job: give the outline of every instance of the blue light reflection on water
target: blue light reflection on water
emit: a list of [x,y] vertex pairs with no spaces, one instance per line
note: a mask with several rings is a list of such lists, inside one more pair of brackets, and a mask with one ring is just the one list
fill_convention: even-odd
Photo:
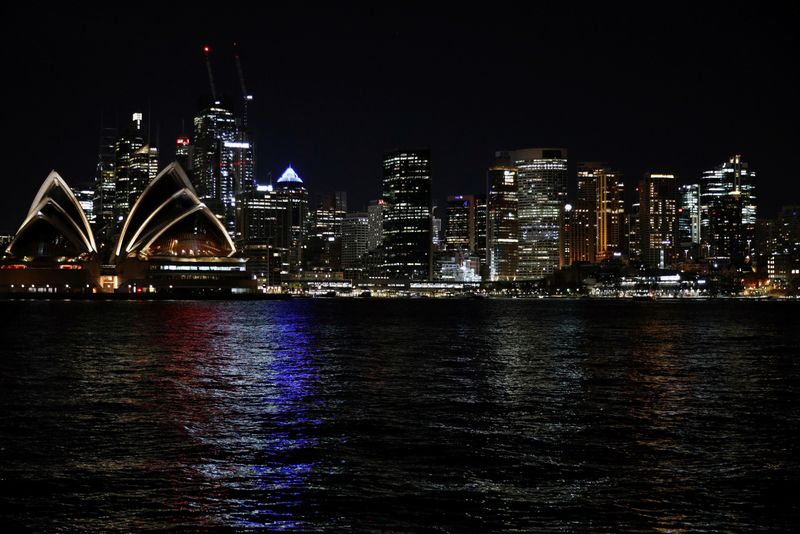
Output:
[[165,317],[170,334],[159,339],[173,356],[166,368],[177,373],[173,382],[181,391],[172,410],[176,416],[176,425],[187,429],[187,436],[206,452],[198,462],[185,461],[189,478],[200,477],[205,480],[198,493],[180,501],[179,505],[220,518],[223,524],[284,529],[302,528],[305,523],[302,519],[313,506],[308,497],[309,478],[322,464],[317,428],[324,420],[318,415],[326,411],[317,394],[319,378],[315,362],[312,318],[302,313],[303,307],[281,307],[278,314],[272,306],[263,307],[259,312],[228,316],[231,308],[201,306],[196,309],[185,303],[179,315]]
[[269,394],[263,397],[264,415],[264,433],[272,436],[259,453],[257,463],[251,467],[255,477],[254,486],[268,497],[265,501],[271,504],[268,508],[263,501],[254,507],[247,506],[242,512],[250,517],[242,522],[242,527],[265,526],[292,529],[303,527],[303,522],[297,520],[298,514],[293,513],[293,509],[304,502],[302,496],[310,474],[320,463],[318,459],[302,460],[305,455],[319,444],[314,435],[313,427],[320,425],[322,420],[309,414],[310,407],[307,400],[315,396],[314,388],[319,380],[311,353],[312,348],[307,319],[295,309],[289,309],[284,313],[272,316],[270,331],[263,333],[273,337],[275,346],[266,359],[262,378]]
[[0,324],[6,324],[0,367],[0,500],[9,526],[45,532],[67,524],[76,529],[203,529],[219,527],[338,531],[350,529],[416,531],[432,527],[448,531],[563,530],[790,530],[800,517],[792,491],[800,482],[796,441],[800,424],[800,330],[796,329],[797,304],[744,302],[668,303],[493,301],[362,301],[225,302],[0,302]]

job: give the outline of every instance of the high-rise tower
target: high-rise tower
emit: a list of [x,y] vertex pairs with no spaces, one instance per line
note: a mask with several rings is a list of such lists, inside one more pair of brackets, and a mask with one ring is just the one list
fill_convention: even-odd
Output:
[[487,175],[488,188],[486,226],[486,261],[490,281],[514,281],[517,276],[519,235],[517,170],[513,167],[500,165],[489,169]]
[[432,207],[431,184],[431,158],[429,150],[398,150],[386,154],[383,161],[383,241],[385,252],[383,268],[388,278],[418,280],[430,279],[432,275]]
[[[756,201],[755,174],[743,160],[740,155],[735,155],[726,162],[711,170],[705,171],[701,178],[700,191],[701,242],[703,253],[712,257],[742,256],[748,253],[750,244],[754,237],[756,221]],[[740,220],[736,220],[735,211],[740,211]],[[730,251],[731,245],[738,250]],[[731,234],[738,231],[737,235]]]
[[132,176],[132,162],[134,155],[142,149],[145,144],[143,136],[143,113],[137,112],[132,115],[132,120],[125,132],[117,138],[115,145],[115,166],[114,221],[115,233],[121,229],[124,220],[127,216],[133,203],[141,192],[138,187],[140,180],[136,175]]
[[647,266],[665,268],[671,263],[672,256],[677,246],[677,205],[678,189],[677,180],[675,174],[655,173],[646,173],[639,185],[640,203],[640,218],[639,223],[642,260]]
[[517,169],[519,204],[519,250],[518,279],[523,280],[541,278],[555,271],[559,265],[559,227],[560,215],[567,196],[567,150],[562,148],[536,148],[517,150],[509,153],[512,165]]
[[103,127],[101,136],[95,177],[94,192],[94,205],[95,221],[93,230],[98,241],[98,245],[101,255],[114,234],[115,193],[116,187],[115,160],[115,148],[117,133],[116,129]]
[[624,187],[620,173],[604,163],[590,162],[579,162],[578,167],[578,200],[573,206],[576,215],[588,209],[590,232],[585,236],[588,241],[587,257],[583,261],[599,262],[622,250],[624,218]]

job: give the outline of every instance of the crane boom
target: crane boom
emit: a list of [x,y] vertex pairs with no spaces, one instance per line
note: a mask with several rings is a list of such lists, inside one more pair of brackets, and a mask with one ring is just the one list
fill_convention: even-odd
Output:
[[236,43],[234,43],[234,57],[238,75],[243,101],[243,125],[245,129],[247,128],[248,114],[248,103],[254,98],[247,91],[239,54],[236,48]]
[[210,62],[210,47],[206,44],[203,49],[209,80],[212,97],[213,101],[216,102],[217,98],[216,90],[213,77],[212,68]]

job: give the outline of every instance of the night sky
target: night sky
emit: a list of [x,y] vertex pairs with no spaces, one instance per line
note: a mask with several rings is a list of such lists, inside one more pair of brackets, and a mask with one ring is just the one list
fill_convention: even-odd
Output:
[[3,164],[0,233],[14,233],[49,170],[56,169],[71,185],[92,183],[101,123],[124,125],[133,111],[151,112],[151,140],[160,142],[163,165],[172,159],[182,118],[189,133],[199,97],[210,92],[200,47],[209,43],[218,91],[240,98],[231,44],[238,41],[249,93],[255,95],[250,117],[256,133],[258,181],[280,174],[290,162],[312,192],[347,190],[352,211],[379,195],[382,153],[397,147],[431,147],[435,199],[451,194],[484,191],[486,169],[494,150],[541,146],[568,147],[571,166],[582,160],[605,160],[623,170],[629,189],[648,169],[678,172],[682,183],[697,181],[701,172],[740,152],[758,174],[759,213],[772,216],[781,204],[800,203],[797,164],[799,136],[797,7],[726,5],[725,9],[677,3],[648,3],[639,10],[628,7],[504,7],[491,3],[471,12],[458,8],[433,12],[424,4],[376,4],[368,9],[347,6],[250,9],[241,1],[219,13],[187,3],[169,10],[137,3],[135,10],[81,12],[82,7],[51,13],[46,7],[2,8]]

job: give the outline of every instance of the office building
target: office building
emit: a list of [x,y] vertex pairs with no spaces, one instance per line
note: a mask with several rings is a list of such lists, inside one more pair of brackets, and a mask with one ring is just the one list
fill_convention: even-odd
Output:
[[515,281],[517,276],[519,235],[517,170],[513,167],[507,166],[496,166],[489,169],[487,173],[488,192],[487,199],[486,234],[486,261],[489,281]]
[[93,227],[98,242],[97,244],[101,255],[105,255],[108,243],[110,243],[114,232],[115,195],[116,187],[115,156],[117,133],[116,128],[102,128],[95,175],[93,208],[95,220]]
[[447,219],[445,243],[445,248],[449,251],[475,251],[476,237],[476,216],[475,195],[454,195],[447,197],[447,205],[446,209]]
[[624,186],[620,172],[603,163],[591,162],[580,162],[577,167],[578,185],[577,203],[573,204],[574,215],[582,214],[587,210],[590,218],[586,244],[592,251],[587,250],[580,261],[600,262],[611,257],[616,253],[621,253],[623,247],[622,242],[624,234]]
[[677,243],[677,218],[678,186],[675,174],[657,173],[647,173],[640,182],[639,189],[640,212],[639,217],[639,233],[641,258],[645,265],[649,267],[665,268],[671,264]]
[[384,256],[383,270],[388,278],[407,280],[428,280],[432,278],[433,245],[432,222],[431,171],[431,159],[429,150],[399,150],[386,154],[383,161],[383,234]]
[[369,233],[369,213],[357,212],[355,213],[347,213],[341,224],[341,238],[342,242],[341,265],[342,269],[348,269],[358,265],[362,257],[367,253],[370,234]]
[[517,279],[522,280],[538,279],[554,272],[559,267],[559,227],[561,212],[567,198],[567,151],[562,148],[533,148],[513,151],[509,153],[512,165],[517,168],[519,232],[519,256],[517,272]]
[[[714,257],[721,256],[721,251],[727,250],[730,242],[744,243],[745,253],[749,249],[750,243],[754,236],[757,213],[756,206],[755,172],[742,159],[740,155],[735,155],[726,162],[710,170],[704,171],[700,183],[701,245],[704,254]],[[741,204],[741,223],[724,230],[721,225],[726,221],[712,222],[712,211],[717,207],[717,212],[730,213],[736,203]],[[724,236],[725,232],[735,230],[743,234],[736,236]],[[739,198],[735,201],[728,196],[735,192]],[[712,223],[716,226],[717,231],[712,233]],[[721,237],[726,243],[717,243]]]
[[142,149],[145,145],[143,129],[143,114],[138,112],[132,115],[132,120],[124,133],[115,142],[115,167],[114,236],[118,233],[133,203],[141,192],[136,190],[140,180],[140,176],[132,176],[132,162],[134,155]]

